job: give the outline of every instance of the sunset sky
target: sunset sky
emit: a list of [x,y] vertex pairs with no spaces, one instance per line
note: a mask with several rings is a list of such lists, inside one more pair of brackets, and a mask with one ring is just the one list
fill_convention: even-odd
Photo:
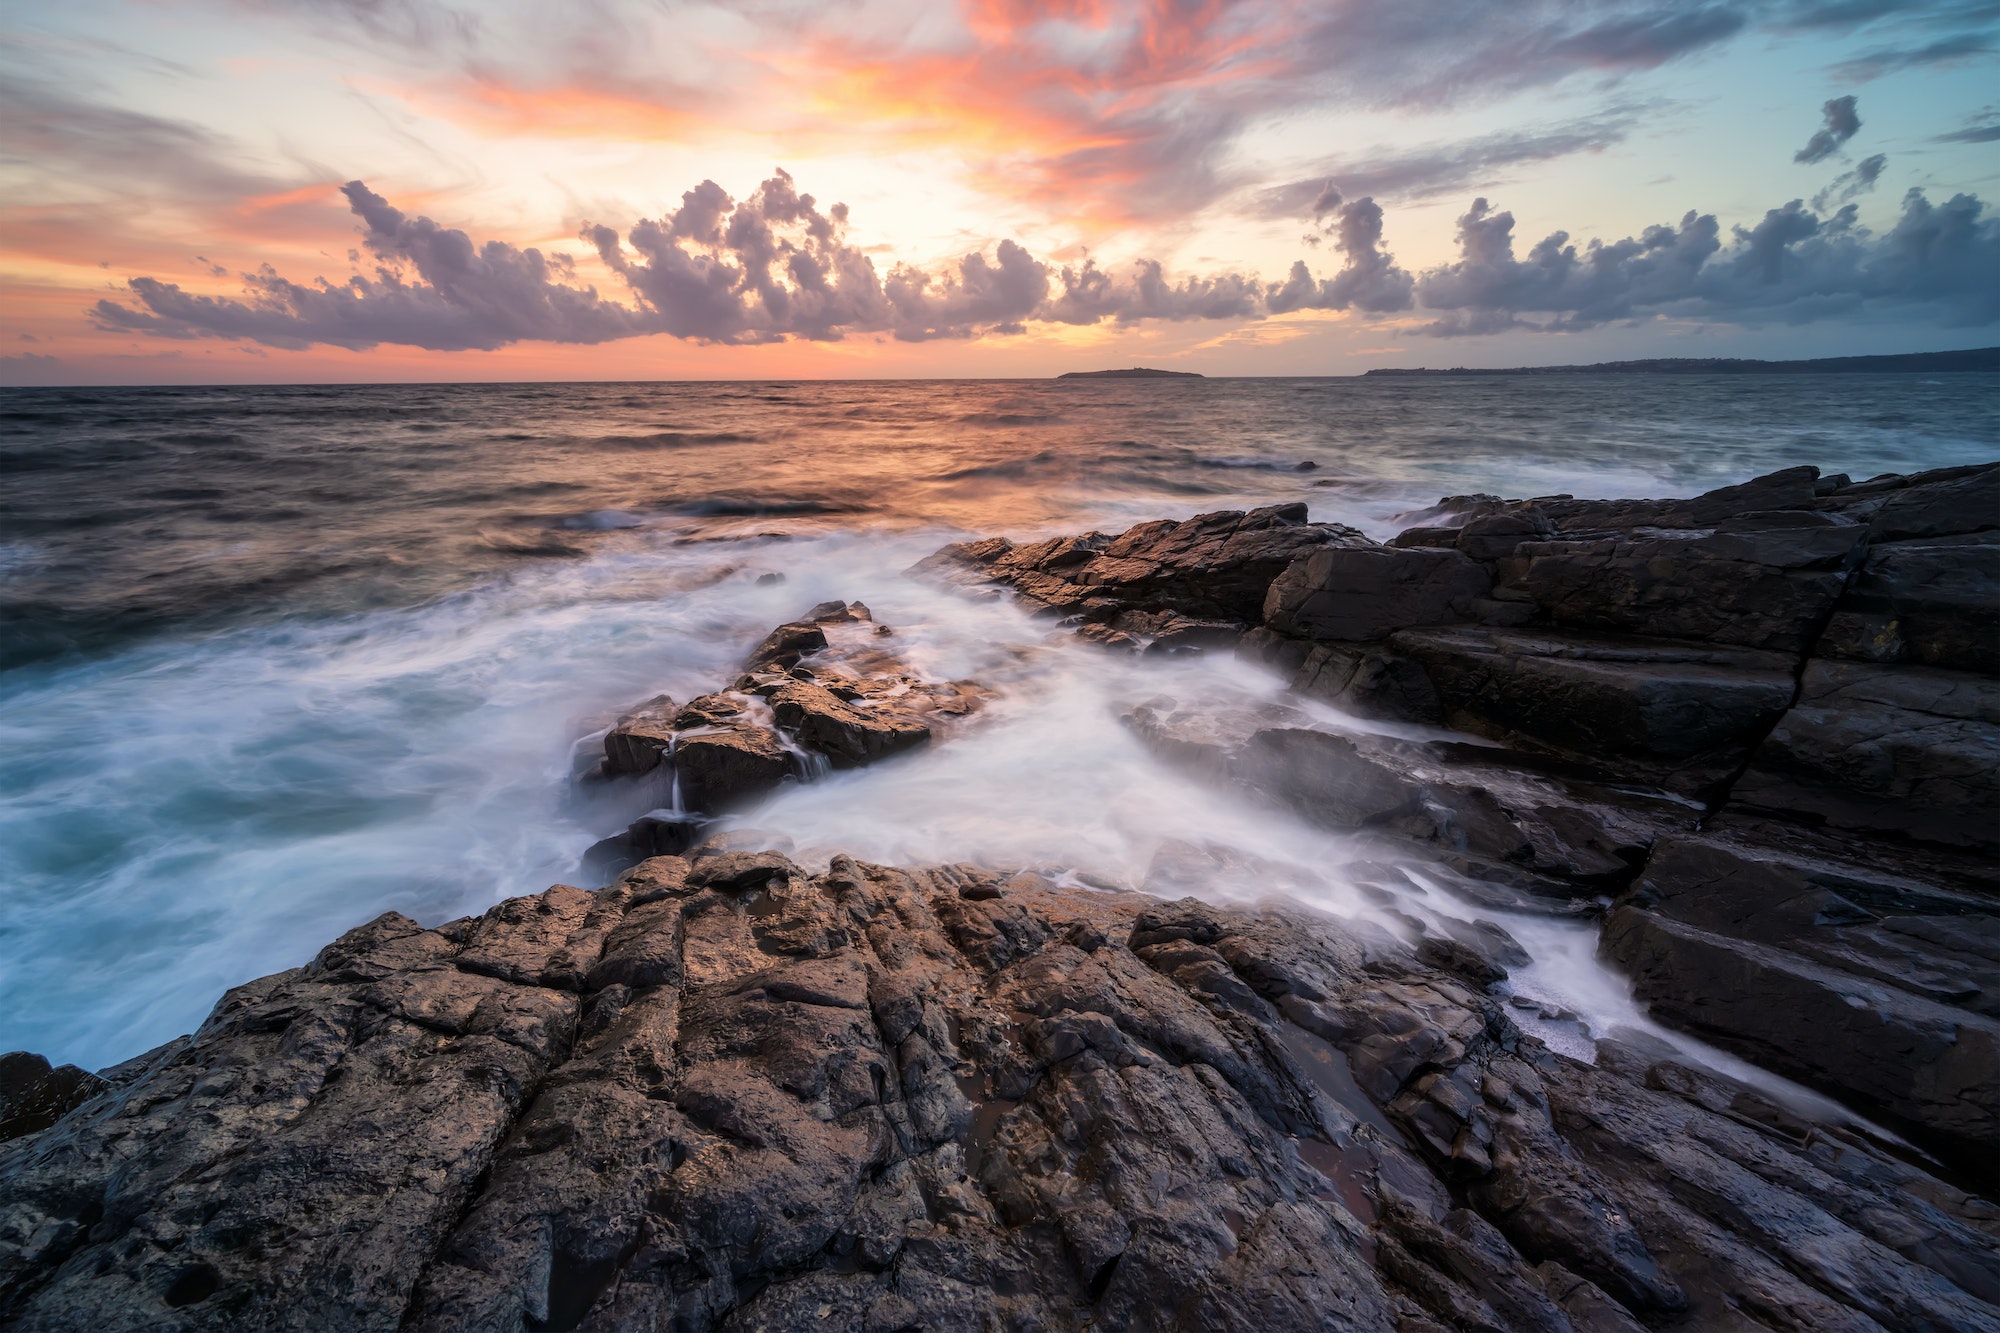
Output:
[[1516,0],[1250,0],[678,3],[610,0],[558,5],[427,0],[16,0],[0,69],[0,384],[1032,375],[1139,363],[1225,374],[1352,374],[1376,365],[1509,365],[1672,355],[1791,357],[1984,346],[2000,338],[2000,5],[1987,0]]

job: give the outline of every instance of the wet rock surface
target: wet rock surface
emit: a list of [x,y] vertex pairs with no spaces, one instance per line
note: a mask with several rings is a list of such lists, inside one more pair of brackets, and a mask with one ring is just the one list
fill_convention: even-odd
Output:
[[651,859],[595,893],[562,886],[429,931],[392,913],[347,934],[308,965],[232,990],[199,1032],[141,1058],[57,1124],[0,1146],[0,1315],[14,1328],[654,1329],[1185,1328],[1271,1329],[1988,1328],[2000,1319],[2000,1214],[1849,1130],[1806,1123],[1743,1087],[1645,1050],[1615,1050],[1593,1067],[1550,1053],[1478,987],[1340,919],[1053,887],[1037,876],[952,867],[895,869],[838,858],[816,875],[769,851]]
[[1260,622],[1271,585],[1298,557],[1329,547],[1375,548],[1360,532],[1342,525],[1307,522],[1307,506],[1296,502],[1247,511],[1216,511],[1181,521],[1163,520],[1141,524],[1115,536],[1099,533],[1018,544],[998,536],[944,547],[912,568],[913,575],[973,590],[1011,588],[1024,604],[1082,625],[1087,639],[1135,648],[1143,641],[1164,651],[1234,643],[1235,636]]
[[[1343,835],[1355,861],[1330,867],[1379,909],[1365,920],[1270,906],[1215,907],[1223,885],[1309,891],[1312,871],[1252,849],[1168,842],[1135,892],[1088,888],[1050,868],[795,863],[782,830],[714,832],[713,819],[820,771],[894,760],[979,709],[982,686],[922,680],[865,606],[830,601],[765,637],[734,682],[685,702],[659,695],[609,729],[593,782],[653,792],[660,807],[593,852],[608,888],[557,887],[430,930],[392,913],[346,934],[308,965],[231,990],[198,1032],[98,1074],[0,1056],[0,1325],[30,1329],[760,1329],[2000,1330],[2000,870],[1996,870],[2000,465],[1856,482],[1800,467],[1687,500],[1449,497],[1386,544],[1283,505],[1019,545],[998,537],[945,548],[912,572],[1053,614],[1093,648],[1154,654],[1232,649],[1281,673],[1291,691],[1133,698],[1122,720],[1159,761]],[[1832,1097],[1874,1124],[1726,1077],[1649,1031],[1597,1033],[1593,1064],[1553,1050],[1528,1029],[1552,1013],[1508,986],[1531,954],[1496,917],[1584,920],[1655,1019]],[[1416,873],[1446,911],[1411,916],[1393,881]]]
[[829,601],[771,632],[748,655],[745,672],[727,688],[681,704],[659,695],[616,720],[603,739],[603,757],[586,777],[595,782],[638,780],[661,808],[593,848],[585,860],[593,869],[614,873],[648,856],[686,851],[711,819],[757,803],[788,782],[808,780],[821,770],[856,768],[928,745],[949,725],[978,711],[991,692],[971,681],[931,683],[914,674],[893,649],[893,628],[877,623],[863,604]]
[[[1278,670],[1297,694],[1361,717],[1470,732],[1505,747],[1476,763],[1437,745],[1404,744],[1208,699],[1134,707],[1132,727],[1162,757],[1289,806],[1314,823],[1421,845],[1493,902],[1611,900],[1605,955],[1630,972],[1655,1014],[1868,1110],[1985,1181],[2000,1177],[2000,1067],[1989,1044],[1990,974],[1966,963],[1999,915],[2000,743],[2000,464],[1856,481],[1802,466],[1684,500],[1448,497],[1387,544],[1329,528],[1269,581],[1259,622],[1240,636],[1238,653]],[[1897,907],[1864,893],[1836,946],[1809,932],[1761,936],[1729,921],[1682,920],[1669,880],[1686,859],[1651,864],[1661,841],[1733,820],[1735,842],[1880,879],[1887,864],[1910,886]],[[1081,615],[1108,633],[1156,590],[1084,574],[1110,546],[1097,534],[1016,547],[998,539],[941,552],[918,570],[966,584],[1007,583],[1031,603]],[[1432,941],[1433,956],[1484,977],[1499,966]],[[1919,934],[1952,941],[1936,966],[1909,953]],[[1145,524],[1118,538],[1121,556],[1167,528]],[[1867,1042],[1853,1032],[1860,1012],[1877,1014]],[[1723,894],[1755,897],[1754,875]]]

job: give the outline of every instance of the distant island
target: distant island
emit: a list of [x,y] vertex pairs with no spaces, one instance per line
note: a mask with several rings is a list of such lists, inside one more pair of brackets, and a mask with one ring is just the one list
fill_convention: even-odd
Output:
[[[1867,373],[2000,371],[2000,346],[1972,350],[1776,361],[1734,358],[1661,358],[1588,364],[1494,369],[1455,367],[1447,369],[1412,368],[1376,368],[1365,372],[1365,377],[1416,376],[1455,376],[1620,373],[1678,375],[1711,374]],[[1168,372],[1097,372],[1101,374],[1164,373]]]
[[1145,378],[1204,378],[1199,373],[1135,367],[1134,368],[1091,371],[1067,372],[1055,377],[1059,379],[1122,379]]

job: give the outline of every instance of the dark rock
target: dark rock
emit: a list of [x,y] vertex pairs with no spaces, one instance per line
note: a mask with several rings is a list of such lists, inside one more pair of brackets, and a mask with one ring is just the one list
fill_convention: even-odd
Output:
[[2000,527],[2000,465],[1991,464],[1897,479],[1901,484],[1876,507],[1870,520],[1871,535],[1879,542],[1977,532]]
[[1804,671],[1798,703],[1779,721],[1734,790],[1735,799],[1752,806],[1804,816],[1841,829],[1900,834],[1949,845],[1987,849],[2000,848],[2000,827],[1992,816],[2000,806],[2000,680],[1921,668],[1815,660]]
[[607,734],[604,743],[606,776],[637,776],[656,769],[671,746],[677,704],[665,694],[655,697],[619,719]]
[[[681,706],[663,694],[620,720],[606,736],[603,777],[653,776],[655,799],[679,812],[711,816],[750,805],[789,780],[808,778],[817,767],[853,768],[928,744],[945,723],[977,712],[991,693],[972,682],[935,683],[918,680],[881,641],[886,632],[864,604],[830,601],[811,608],[802,619],[775,629],[750,656],[751,669],[731,689],[701,696]],[[646,855],[678,854],[690,844],[673,845],[637,826],[592,848],[588,864],[606,869]]]
[[19,1328],[315,1329],[1084,1327],[1629,1329],[1634,1318],[1708,1328],[1747,1308],[1773,1326],[1974,1328],[1991,1323],[1995,1245],[1977,1201],[1852,1137],[1802,1132],[1795,1117],[1678,1065],[1636,1075],[1564,1061],[1515,1029],[1501,1008],[1451,976],[1364,949],[1337,920],[1050,888],[1035,876],[867,867],[840,856],[817,877],[772,854],[726,853],[696,864],[656,857],[596,894],[561,888],[431,932],[391,915],[345,936],[310,965],[233,990],[195,1037],[162,1049],[48,1130],[0,1148],[0,1318]]
[[1379,639],[1399,628],[1449,623],[1469,617],[1471,603],[1487,591],[1491,577],[1479,563],[1454,550],[1348,545],[1314,550],[1292,563],[1272,582],[1262,607],[1265,624],[1279,634],[1323,640],[1359,641]]
[[770,793],[797,772],[792,755],[776,732],[759,726],[736,730],[683,737],[675,745],[673,757],[681,804],[687,809],[709,813],[720,813],[744,806]]
[[1293,503],[1247,511],[1218,511],[1182,521],[1160,521],[1138,525],[1115,537],[1095,533],[1016,546],[999,538],[948,546],[912,567],[911,574],[961,586],[998,583],[1012,587],[1023,601],[1040,608],[1066,612],[1100,604],[1112,613],[1172,611],[1194,620],[1246,625],[1258,622],[1270,583],[1301,553],[1329,544],[1372,545],[1360,533],[1338,524],[1309,524],[1305,505]]
[[769,699],[776,722],[805,747],[827,757],[836,768],[859,767],[888,756],[929,744],[932,729],[920,718],[893,706],[862,707],[844,701],[815,683],[793,682],[780,687]]
[[1620,767],[1681,790],[1701,789],[1729,774],[1789,705],[1795,688],[1788,660],[1771,654],[1658,640],[1469,628],[1401,632],[1388,645],[1400,658],[1420,664],[1438,703],[1437,720],[1461,729],[1603,766]]
[[1521,543],[1555,536],[1556,529],[1548,517],[1537,508],[1529,506],[1517,510],[1483,515],[1471,519],[1456,531],[1456,539],[1452,544],[1460,551],[1477,560],[1492,561],[1512,554]]
[[[1292,808],[1314,823],[1342,831],[1368,830],[1414,841],[1462,869],[1567,897],[1578,887],[1623,886],[1658,836],[1690,826],[1694,815],[1682,802],[1633,794],[1549,774],[1531,775],[1512,770],[1472,747],[1446,748],[1379,737],[1341,734],[1314,724],[1299,711],[1274,703],[1184,705],[1160,696],[1127,713],[1126,723],[1161,759],[1209,778],[1241,785]],[[1268,883],[1272,871],[1257,871]]]
[[2000,1171],[2000,1023],[1808,959],[1793,952],[1730,937],[1627,907],[1613,916],[1604,929],[1603,950],[1632,975],[1636,993],[1656,1014],[1794,1078],[1858,1102],[1989,1181]]
[[1865,564],[1850,581],[1816,650],[1821,655],[1884,663],[1903,662],[2000,676],[2000,530],[1879,543],[1871,547]]
[[1798,654],[1809,648],[1843,588],[1845,566],[1859,553],[1867,529],[1836,516],[1808,512],[1740,516],[1714,529],[1646,530],[1608,539],[1525,542],[1513,555],[1526,565],[1513,583],[1556,625],[1730,644]]
[[754,648],[745,664],[752,669],[785,668],[795,665],[803,656],[827,647],[826,635],[819,625],[810,619],[779,626]]
[[644,860],[661,856],[680,856],[700,842],[709,821],[694,815],[663,813],[644,816],[634,822],[623,832],[595,843],[584,854],[582,865],[591,881],[613,879]]
[[52,1068],[46,1059],[30,1052],[14,1052],[0,1055],[0,1142],[37,1133],[57,1123],[71,1110],[110,1086],[105,1080],[71,1064]]

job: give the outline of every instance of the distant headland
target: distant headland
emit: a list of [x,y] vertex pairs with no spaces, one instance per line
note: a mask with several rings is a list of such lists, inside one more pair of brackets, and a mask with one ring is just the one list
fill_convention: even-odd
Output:
[[1204,378],[1199,373],[1137,367],[1126,369],[1068,372],[1058,375],[1057,379],[1120,379],[1143,378]]
[[[1971,350],[1775,361],[1733,358],[1661,358],[1573,365],[1502,368],[1375,368],[1364,373],[1368,377],[1582,374],[1643,374],[1688,375],[1703,374],[1884,373],[2000,371],[2000,346]],[[1098,372],[1113,374],[1128,374],[1136,372]]]

